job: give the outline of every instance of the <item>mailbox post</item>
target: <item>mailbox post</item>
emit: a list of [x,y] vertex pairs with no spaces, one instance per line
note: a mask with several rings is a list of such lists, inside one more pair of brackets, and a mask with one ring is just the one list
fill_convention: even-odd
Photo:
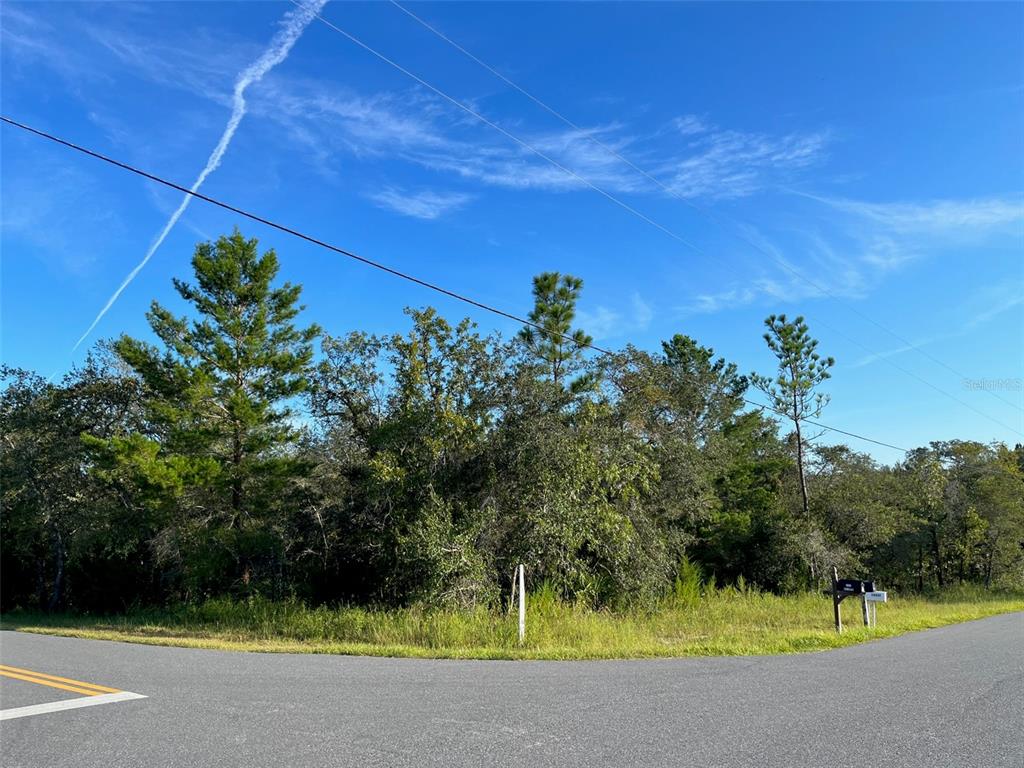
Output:
[[848,596],[864,594],[863,585],[859,580],[843,579],[839,579],[838,574],[838,570],[834,566],[833,571],[832,588],[831,593],[833,598],[835,627],[837,632],[842,632],[842,620],[840,603]]
[[862,606],[862,617],[865,628],[870,626],[869,613],[869,609],[867,597],[868,593],[874,592],[875,586],[873,581],[863,581]]
[[833,599],[834,615],[834,622],[837,633],[842,633],[842,623],[840,603],[842,598],[838,597],[838,571],[834,566],[833,570],[832,589],[831,594]]
[[[862,615],[864,626],[872,626],[869,614],[869,603],[885,602],[887,593],[875,591],[875,585],[873,581],[865,581],[850,579],[838,579],[838,569],[833,567],[832,590],[825,594],[831,594],[833,599],[835,630],[841,633],[843,628],[840,604],[847,597],[856,595],[862,597]],[[872,605],[872,611],[876,613],[876,605]]]

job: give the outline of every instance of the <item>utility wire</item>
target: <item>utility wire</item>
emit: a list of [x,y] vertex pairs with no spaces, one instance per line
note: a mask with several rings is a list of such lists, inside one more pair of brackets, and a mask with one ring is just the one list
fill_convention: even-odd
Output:
[[[965,378],[966,375],[911,342],[897,332],[880,323],[869,314],[861,311],[849,302],[795,268],[782,258],[730,227],[711,211],[698,205],[632,161],[612,146],[600,140],[594,133],[579,125],[507,77],[396,0],[388,0],[397,8],[435,35],[544,110],[661,189],[665,193],[678,200],[717,225],[724,231],[745,243],[818,291],[843,304],[853,312],[906,345],[952,373]],[[1002,402],[1021,410],[1020,406],[990,390],[985,390]]]
[[[0,120],[6,123],[92,157],[116,166],[191,196],[342,255],[463,302],[548,333],[543,327],[533,322],[496,308],[373,260],[330,244],[291,228],[198,192],[143,170],[5,116],[0,115]],[[606,354],[610,351],[594,347],[598,351]],[[563,337],[568,340],[573,340],[568,336]]]
[[[397,8],[435,35],[544,110],[655,185],[667,194],[683,203],[725,231],[743,242],[816,290],[841,303],[854,313],[882,330],[904,345],[961,378],[967,378],[965,374],[920,347],[878,321],[868,313],[863,312],[851,303],[795,268],[785,260],[728,225],[711,211],[698,205],[629,159],[616,149],[600,139],[592,132],[579,125],[507,77],[396,0],[388,0]],[[1024,410],[1019,405],[991,390],[985,390],[993,397],[1019,410]]]
[[[570,335],[551,332],[533,321],[476,300],[472,298],[331,244],[300,231],[199,192],[62,138],[0,114],[0,121],[17,128],[160,184],[315,245],[480,309],[535,329],[548,336],[556,336],[579,346],[591,349],[603,355],[615,355],[613,351],[592,343],[578,344]],[[848,431],[832,427],[813,421],[807,421],[810,425],[905,453],[908,449]],[[743,403],[789,418],[785,412],[743,397]]]
[[[316,18],[328,27],[404,74],[442,98],[503,135],[510,140],[549,163],[577,181],[674,239],[699,252],[699,247],[684,238],[593,183],[548,155],[510,132],[472,108],[451,96],[331,22],[319,13],[315,13]],[[291,0],[296,6],[303,7],[301,0]]]
[[[716,261],[708,253],[672,230],[649,217],[614,195],[601,188],[522,139],[516,136],[467,105],[438,88],[328,20],[320,13],[315,13],[316,18],[328,27],[460,109],[508,138],[622,208],[713,262]],[[1024,433],[989,415],[911,371],[884,356],[883,361],[890,366],[997,425],[1023,437]],[[876,352],[839,329],[824,321],[819,322],[849,342],[872,354]],[[302,7],[301,0],[291,0],[295,5]]]

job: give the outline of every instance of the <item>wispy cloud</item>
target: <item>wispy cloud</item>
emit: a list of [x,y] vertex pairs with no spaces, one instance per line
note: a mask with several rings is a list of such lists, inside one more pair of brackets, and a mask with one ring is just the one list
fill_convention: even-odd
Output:
[[85,38],[133,75],[150,83],[194,94],[223,106],[231,107],[233,103],[233,90],[230,83],[245,61],[251,61],[261,54],[257,45],[247,40],[225,38],[223,30],[218,30],[216,34],[205,28],[191,30],[187,41],[169,34],[141,36],[136,28],[127,28],[116,19],[103,18],[102,22],[80,17],[76,26]]
[[408,147],[403,153],[405,159],[434,171],[454,173],[459,177],[486,185],[518,190],[538,190],[556,192],[587,189],[589,183],[616,193],[643,191],[649,186],[641,177],[591,140],[591,136],[603,135],[601,141],[610,146],[623,147],[632,140],[628,137],[608,135],[616,128],[596,127],[585,131],[569,130],[529,135],[524,140],[532,147],[574,172],[575,176],[541,158],[525,147],[493,142],[490,136],[467,138],[447,138],[432,146]]
[[686,136],[690,136],[706,132],[708,128],[703,118],[691,114],[674,118],[671,122],[673,128],[680,134]]
[[[830,136],[823,132],[777,136],[717,128],[692,115],[677,118],[653,133],[639,134],[619,123],[541,132],[515,125],[512,130],[528,147],[516,144],[438,98],[417,89],[395,93],[362,94],[321,80],[289,81],[277,77],[262,87],[272,108],[264,116],[283,124],[297,142],[317,150],[327,145],[361,159],[398,158],[427,169],[484,185],[510,189],[561,192],[587,189],[590,183],[612,193],[664,194],[664,189],[620,160],[615,153],[629,156],[674,193],[689,197],[734,198],[749,195],[823,159]],[[529,146],[574,172],[568,173],[531,151]],[[285,93],[269,95],[275,88]]]
[[918,260],[936,257],[954,246],[978,245],[1018,236],[1024,219],[1024,201],[1011,197],[990,197],[985,199],[887,203],[830,198],[796,192],[810,207],[798,215],[812,224],[783,222],[768,234],[750,226],[737,228],[749,247],[747,272],[750,277],[694,296],[678,308],[683,314],[720,312],[758,303],[784,304],[825,297],[837,297],[854,300],[867,296],[881,281]]
[[654,316],[654,310],[638,293],[634,293],[631,298],[633,317],[635,327],[641,330],[648,328]]
[[981,290],[972,296],[956,311],[949,314],[955,319],[954,328],[945,332],[930,335],[910,343],[865,356],[853,363],[850,367],[855,368],[863,367],[883,359],[899,356],[904,353],[940,342],[967,336],[1002,314],[1024,306],[1024,282],[1015,281],[997,283]]
[[439,192],[431,190],[423,190],[416,192],[405,192],[392,186],[379,191],[370,193],[366,196],[380,206],[411,217],[427,220],[434,220],[465,205],[473,197],[467,194],[452,192]]
[[[664,170],[669,174],[668,185],[674,194],[689,198],[706,197],[719,199],[745,197],[776,183],[787,174],[823,161],[830,136],[825,132],[809,133],[794,133],[778,137],[732,130],[707,130],[701,124],[701,136],[690,143],[692,152],[667,165]],[[688,120],[683,124],[693,132],[697,125]]]
[[[482,125],[467,122],[464,115],[438,99],[417,90],[363,94],[322,80],[275,78],[261,86],[265,100],[253,109],[282,126],[294,142],[317,153],[317,165],[339,164],[345,154],[367,162],[398,159],[418,167],[488,186],[525,190],[563,191],[585,188],[585,184],[526,149],[509,142]],[[639,190],[645,186],[642,178],[588,138],[599,134],[603,143],[621,148],[631,140],[617,124],[586,129],[524,134],[525,141],[593,183],[618,192]],[[319,154],[325,147],[331,152]]]
[[753,304],[760,301],[785,302],[795,301],[820,296],[822,292],[796,278],[778,279],[761,276],[751,278],[742,285],[731,287],[722,291],[697,294],[688,302],[677,308],[681,315],[698,314],[711,314],[734,309]]
[[687,303],[677,308],[681,314],[712,314],[748,305],[761,295],[760,291],[753,287],[749,286],[740,288],[732,288],[723,291],[697,294]]
[[[741,252],[746,262],[740,271],[746,276],[741,280],[733,280],[717,290],[698,293],[676,308],[680,315],[709,314],[736,309],[755,304],[777,305],[810,300],[830,295],[850,299],[862,298],[870,287],[871,279],[858,264],[858,258],[847,253],[848,244],[838,245],[815,229],[786,232],[786,246],[762,230],[749,224],[737,226],[737,233],[742,237]],[[736,263],[743,263],[737,254]]]
[[986,323],[1004,313],[1019,307],[1024,307],[1024,281],[1010,279],[991,286],[977,293],[960,313],[965,329],[972,330]]
[[[125,225],[102,182],[84,169],[62,163],[58,159],[34,154],[32,146],[21,146],[21,137],[7,136],[5,149],[12,153],[11,159],[5,158],[4,183],[18,190],[16,194],[4,195],[0,219],[0,228],[5,238],[13,237],[28,245],[28,250],[56,274],[64,278],[78,279],[92,272],[105,237],[125,237]],[[54,222],[66,220],[71,211],[79,225],[73,228],[54,226]],[[14,160],[21,152],[25,162]]]
[[600,305],[590,309],[578,309],[577,314],[577,321],[576,325],[598,341],[622,335],[622,314],[604,305]]
[[864,245],[862,259],[870,267],[882,273],[898,270],[919,256],[919,251],[910,243],[900,241],[888,235],[878,234],[866,240]]
[[943,333],[930,336],[923,338],[909,344],[902,345],[879,352],[867,355],[852,363],[849,367],[853,369],[860,368],[881,360],[891,358],[907,352],[922,348],[937,342],[951,338],[961,334],[949,333]]
[[964,200],[937,200],[920,203],[904,202],[875,203],[839,198],[832,198],[798,193],[842,211],[875,223],[887,230],[900,234],[931,234],[944,235],[950,233],[973,234],[1024,222],[1024,198],[1004,198],[994,197]]
[[[293,144],[304,150],[313,169],[330,179],[346,154],[364,161],[400,159],[414,166],[481,185],[516,190],[563,192],[587,189],[587,184],[474,120],[441,99],[416,88],[400,92],[360,93],[324,74],[314,79],[293,74],[266,77],[251,100],[251,112],[284,128]],[[625,164],[592,139],[630,158],[678,195],[716,199],[748,196],[823,158],[829,137],[821,132],[775,136],[714,126],[705,116],[690,113],[640,132],[618,122],[541,132],[519,124],[508,127],[525,142],[593,184],[613,194],[631,193],[663,196],[664,189]],[[217,39],[201,28],[186,38],[169,34],[147,35],[112,20],[94,21],[81,13],[78,26],[95,50],[117,63],[119,77],[127,65],[137,76],[162,86],[190,92],[203,99],[230,106],[234,96],[226,85],[243,60],[251,60],[255,53],[253,42],[238,38]],[[52,62],[53,57],[39,55],[39,63]],[[89,69],[103,71],[99,60]],[[502,124],[501,118],[489,114],[488,118]],[[474,106],[486,114],[484,105]]]
[[650,304],[641,297],[639,293],[634,292],[631,296],[628,307],[616,309],[601,304],[591,309],[582,308],[577,311],[577,325],[598,341],[619,338],[647,330],[654,316],[654,311]]
[[[286,59],[292,48],[326,0],[314,0],[307,5],[286,13],[281,22],[281,27],[264,53],[238,76],[234,88],[231,115],[219,141],[191,188],[192,192],[196,192],[206,179],[219,165],[246,111],[245,91],[254,83],[258,82],[273,68]],[[72,348],[76,350],[102,319],[123,292],[150,260],[193,199],[191,195],[186,194],[142,259],[126,277]]]
[[60,30],[43,18],[42,14],[29,10],[29,4],[6,3],[0,3],[0,39],[4,53],[5,79],[31,79],[37,76],[36,67],[41,64],[60,76],[72,94],[80,95],[83,84],[93,80],[111,81],[109,75],[91,66],[89,54],[76,46],[68,45]]

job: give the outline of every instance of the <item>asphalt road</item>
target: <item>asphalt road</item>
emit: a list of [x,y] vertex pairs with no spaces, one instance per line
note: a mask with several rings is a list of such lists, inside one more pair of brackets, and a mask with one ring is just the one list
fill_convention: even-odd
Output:
[[[467,662],[221,652],[144,646],[0,632],[1,664],[140,693],[146,698],[11,719],[0,722],[0,756],[3,766],[384,766],[833,766],[1024,767],[1024,614],[1016,613],[829,652],[791,656],[607,662]],[[0,709],[79,698],[79,694],[0,676]]]

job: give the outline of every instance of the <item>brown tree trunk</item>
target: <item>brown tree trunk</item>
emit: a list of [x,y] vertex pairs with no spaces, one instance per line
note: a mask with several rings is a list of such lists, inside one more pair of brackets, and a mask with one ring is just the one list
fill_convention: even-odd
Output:
[[232,468],[234,476],[232,480],[232,510],[236,519],[242,508],[242,482],[240,465],[242,461],[242,455],[241,436],[237,426],[233,436]]
[[923,548],[919,543],[918,550],[918,574],[917,572],[918,580],[918,592],[923,592],[924,579],[923,560]]
[[797,444],[797,457],[799,481],[802,500],[802,506],[803,514],[805,519],[809,518],[809,505],[807,489],[804,468],[802,444],[802,437],[799,419],[794,419]]
[[945,575],[942,560],[940,544],[937,525],[932,525],[932,542],[933,556],[935,560],[937,580],[940,589],[945,588]]
[[55,570],[54,581],[51,593],[47,606],[47,612],[55,611],[62,604],[63,592],[64,562],[65,554],[63,540],[59,530],[55,529],[53,533],[54,554],[55,562]]

